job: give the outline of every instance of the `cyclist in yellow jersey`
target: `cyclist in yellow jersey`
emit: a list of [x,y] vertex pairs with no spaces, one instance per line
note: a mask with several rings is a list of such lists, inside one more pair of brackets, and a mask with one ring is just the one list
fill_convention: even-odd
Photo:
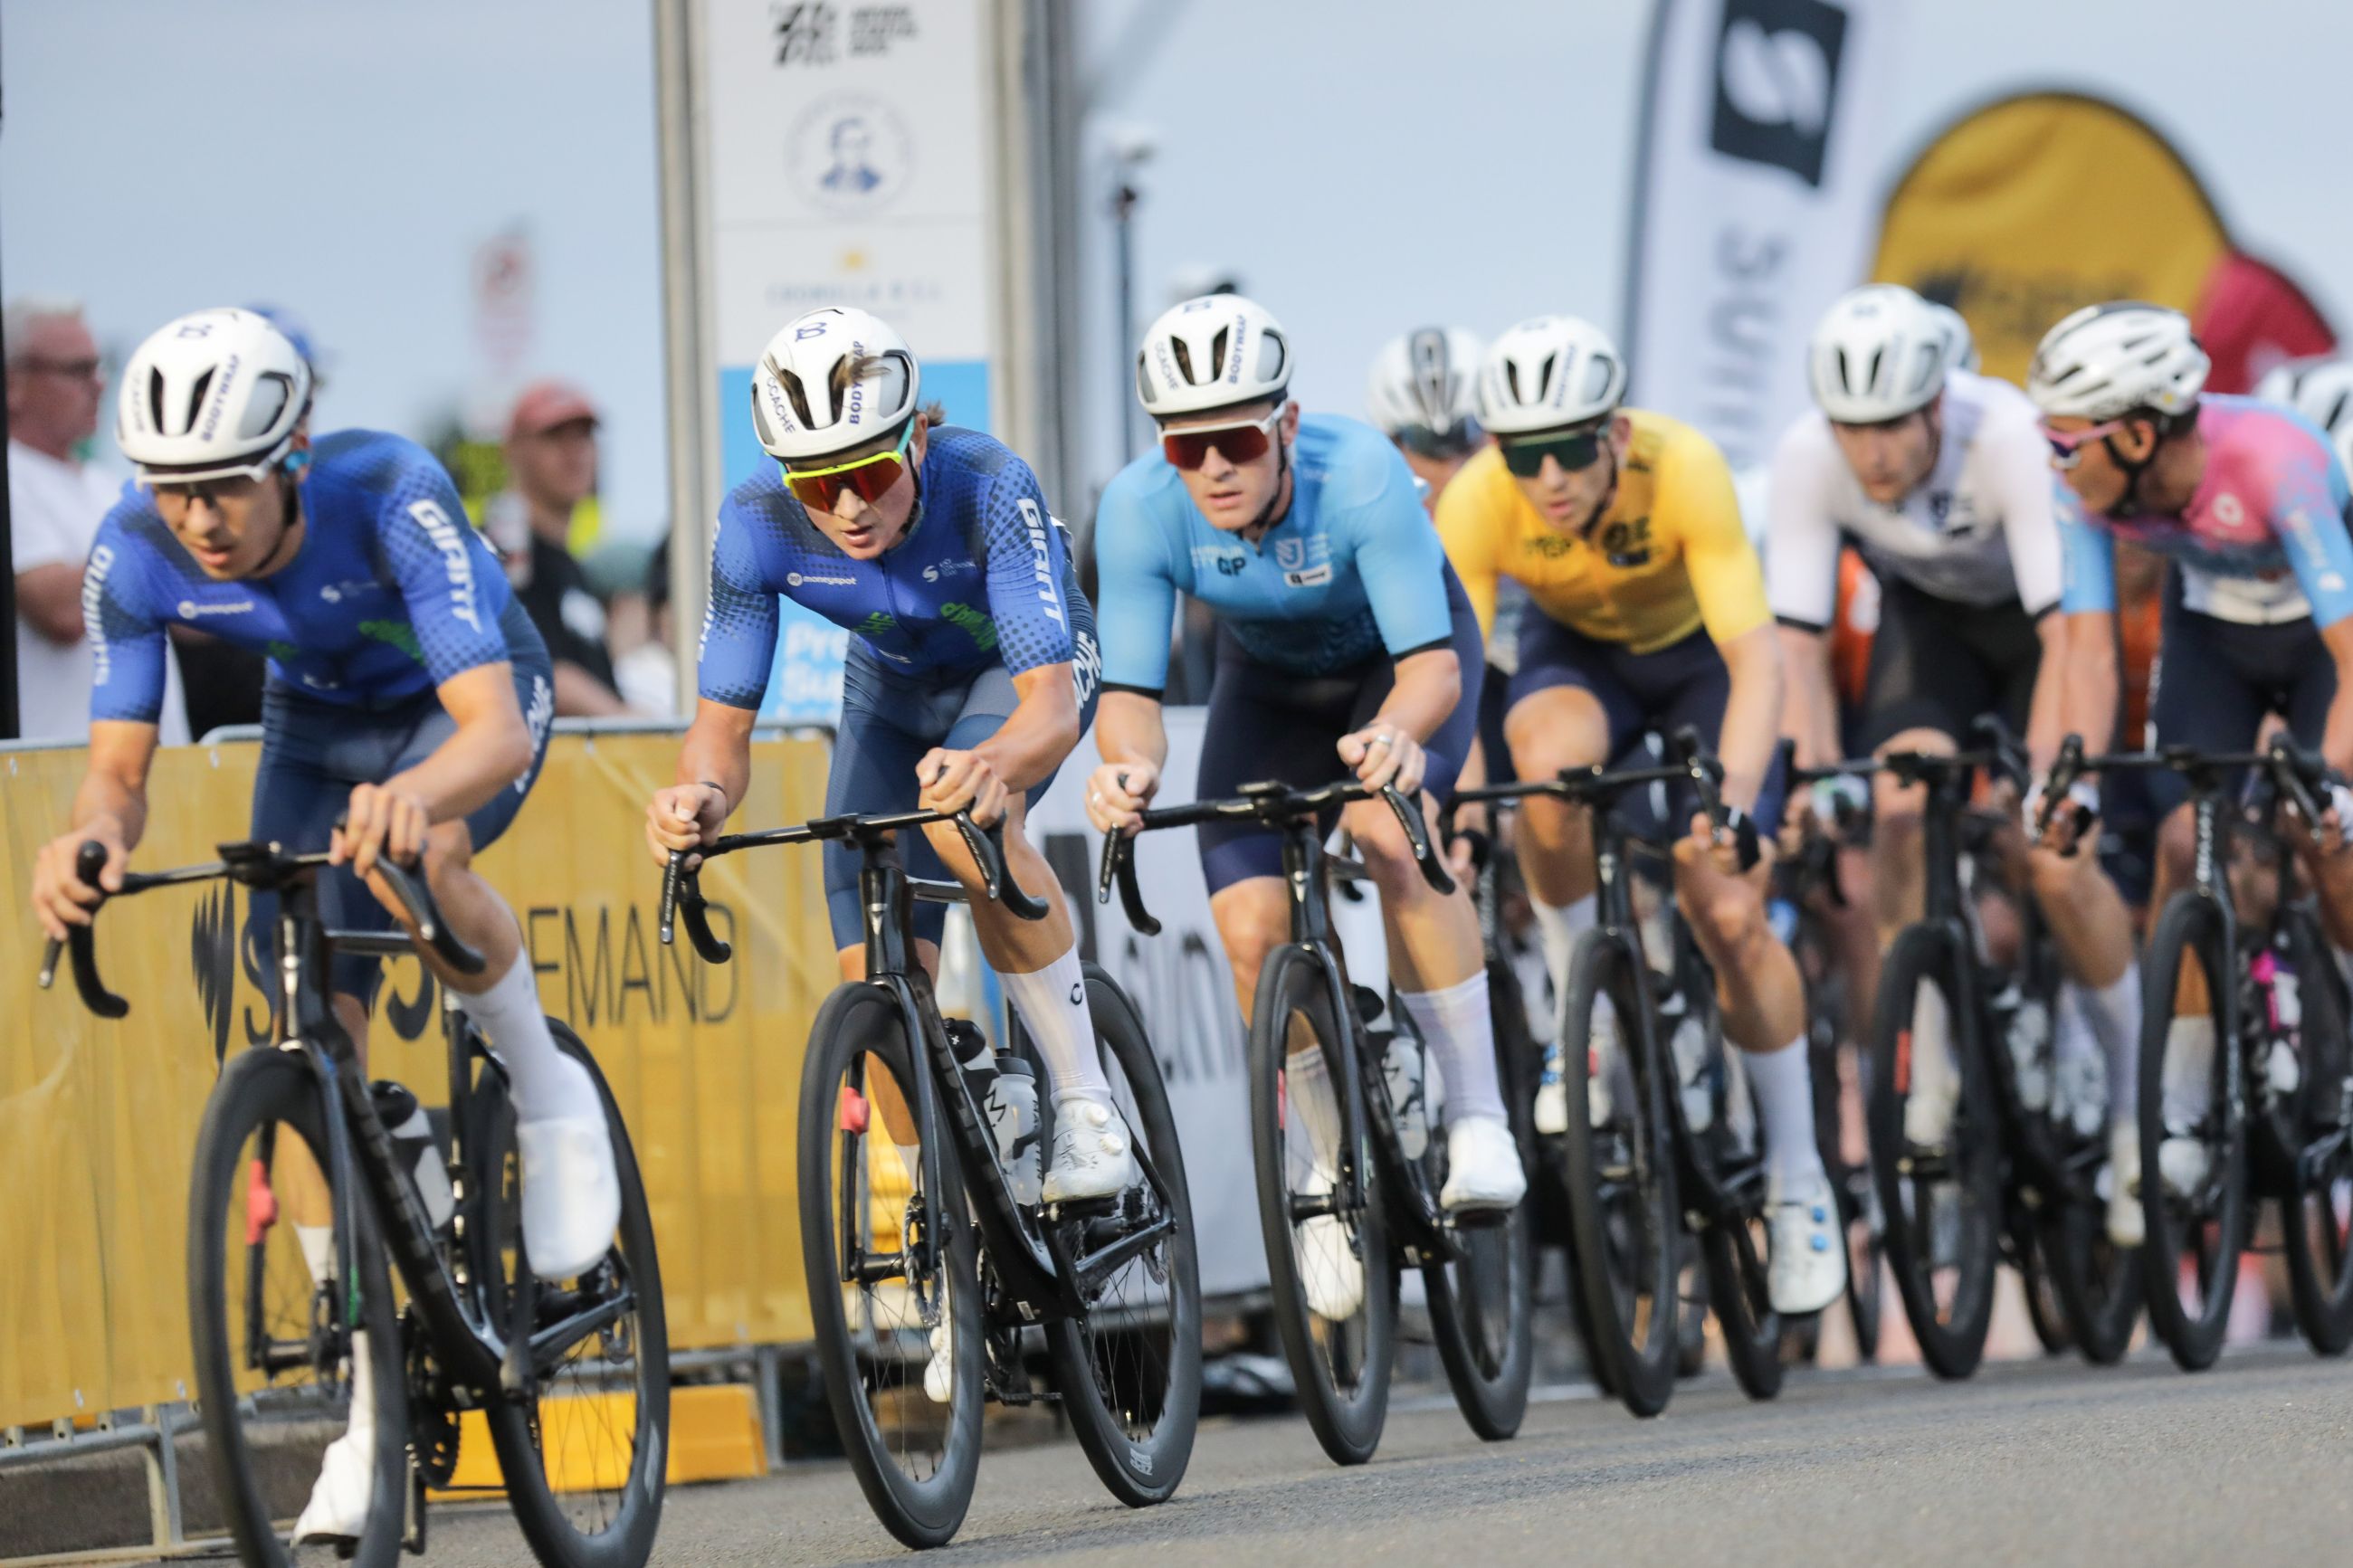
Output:
[[[1814,1134],[1801,976],[1766,920],[1764,842],[1757,822],[1778,819],[1781,659],[1758,560],[1744,529],[1723,455],[1700,433],[1658,414],[1620,407],[1627,378],[1622,358],[1605,333],[1577,318],[1550,316],[1520,322],[1490,348],[1480,374],[1481,421],[1494,443],[1463,468],[1439,500],[1440,539],[1483,625],[1491,618],[1499,578],[1516,580],[1529,594],[1504,728],[1521,777],[1613,762],[1650,734],[1692,725],[1719,751],[1732,821],[1720,836],[1694,811],[1673,855],[1677,901],[1716,973],[1726,1038],[1743,1051],[1764,1137],[1771,1237],[1769,1284],[1774,1309],[1788,1314],[1820,1310],[1843,1289],[1845,1257]],[[1540,797],[1525,801],[1517,847],[1556,988],[1566,993],[1569,949],[1597,916],[1589,822],[1581,809]],[[1596,1009],[1597,1117],[1620,1059],[1614,1019]],[[1538,1100],[1538,1130],[1561,1131],[1565,1103],[1550,1093]]]

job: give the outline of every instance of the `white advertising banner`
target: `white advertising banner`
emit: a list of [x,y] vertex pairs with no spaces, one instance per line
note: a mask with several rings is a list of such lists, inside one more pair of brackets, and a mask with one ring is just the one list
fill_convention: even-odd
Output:
[[1693,424],[1719,444],[1736,470],[1766,461],[1783,427],[1808,405],[1803,345],[1836,295],[1864,279],[1877,226],[1877,175],[1883,163],[1886,84],[1894,79],[1906,0],[1657,0],[1635,184],[1624,347],[1631,368],[1633,401]]
[[[755,444],[747,412],[752,370],[765,343],[793,317],[826,304],[870,309],[902,332],[920,358],[924,399],[944,404],[951,423],[986,430],[991,424],[992,365],[998,360],[991,181],[998,129],[992,102],[992,0],[908,0],[890,5],[845,0],[702,0],[702,81],[710,327],[718,383],[723,486],[731,489],[769,460]],[[790,722],[831,722],[838,717],[844,633],[788,604],[765,716]]]

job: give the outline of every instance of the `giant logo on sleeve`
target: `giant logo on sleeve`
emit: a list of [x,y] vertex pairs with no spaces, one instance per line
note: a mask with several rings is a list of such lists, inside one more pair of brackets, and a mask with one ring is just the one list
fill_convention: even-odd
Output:
[[1716,55],[1715,93],[1710,134],[1710,147],[1725,157],[1780,168],[1817,188],[1820,185],[1848,20],[1845,9],[1824,0],[1724,0]]

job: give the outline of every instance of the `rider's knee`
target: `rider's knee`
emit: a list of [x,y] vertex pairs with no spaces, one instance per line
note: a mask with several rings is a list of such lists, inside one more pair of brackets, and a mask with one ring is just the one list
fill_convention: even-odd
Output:
[[2196,839],[2195,820],[2193,809],[2186,805],[2170,811],[2161,825],[2158,836],[2158,855],[2170,880],[2178,884],[2189,879],[2195,855]]
[[1219,921],[1220,941],[1238,983],[1251,988],[1267,958],[1275,949],[1290,940],[1287,919],[1270,919],[1254,912],[1229,914]]
[[952,820],[926,824],[922,830],[926,839],[944,868],[959,880],[969,882],[977,879],[978,873],[959,829]]

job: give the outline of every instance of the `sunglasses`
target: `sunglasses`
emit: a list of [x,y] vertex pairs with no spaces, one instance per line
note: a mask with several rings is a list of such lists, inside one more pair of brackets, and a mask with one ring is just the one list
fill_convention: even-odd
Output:
[[2059,432],[2043,426],[2042,434],[2052,451],[2052,466],[2062,470],[2070,469],[2080,464],[2083,447],[2093,440],[2104,437],[2125,428],[2128,422],[2123,418],[2117,418],[2074,432]]
[[1273,411],[1261,420],[1161,430],[1161,443],[1167,460],[1179,470],[1190,471],[1201,468],[1212,448],[1220,451],[1230,463],[1240,466],[1261,458],[1272,446],[1274,430],[1288,405],[1280,403]]
[[1480,438],[1479,427],[1466,418],[1442,429],[1421,425],[1405,426],[1392,435],[1393,444],[1402,450],[1425,458],[1444,459],[1467,456],[1475,449]]
[[789,490],[806,508],[833,513],[844,490],[853,491],[868,505],[875,503],[895,485],[907,468],[904,457],[912,442],[916,421],[910,419],[894,448],[823,468],[797,469],[779,464]]
[[1550,456],[1565,472],[1580,471],[1597,462],[1605,438],[1605,426],[1598,425],[1560,434],[1499,442],[1504,464],[1513,476],[1530,479],[1541,474],[1545,459]]

